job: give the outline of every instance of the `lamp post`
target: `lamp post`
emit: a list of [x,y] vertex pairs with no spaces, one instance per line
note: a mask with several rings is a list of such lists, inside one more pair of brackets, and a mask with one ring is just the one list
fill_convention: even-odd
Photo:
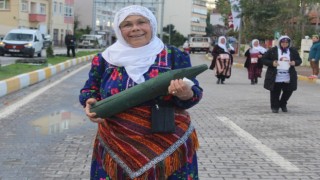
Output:
[[161,26],[160,31],[160,37],[162,41],[163,39],[163,24],[164,14],[164,10],[165,0],[162,0],[161,9],[161,15],[160,28]]

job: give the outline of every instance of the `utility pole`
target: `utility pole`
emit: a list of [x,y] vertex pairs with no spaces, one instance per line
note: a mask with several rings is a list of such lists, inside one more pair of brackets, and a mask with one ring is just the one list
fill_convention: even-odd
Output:
[[164,12],[164,8],[165,0],[162,0],[161,11],[161,16],[160,31],[160,38],[163,42],[163,26]]
[[239,27],[238,31],[239,30],[238,40],[239,38],[238,43],[238,55],[240,58],[240,51],[241,47],[240,49],[241,45],[241,32],[242,26],[241,28],[242,24],[241,26],[242,22],[242,19],[240,19]]
[[93,12],[92,19],[92,30],[93,31],[90,33],[94,35],[96,30],[96,2],[97,4],[96,0],[93,0],[93,4],[92,8],[93,6],[92,11]]

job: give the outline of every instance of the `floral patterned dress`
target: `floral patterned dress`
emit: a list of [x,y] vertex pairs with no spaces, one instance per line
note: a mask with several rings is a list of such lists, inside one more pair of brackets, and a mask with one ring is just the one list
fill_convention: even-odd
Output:
[[[152,180],[159,179],[168,179],[172,180],[177,179],[198,179],[198,172],[196,151],[199,146],[197,136],[188,114],[185,110],[197,104],[202,97],[202,91],[197,80],[192,79],[195,85],[191,87],[195,95],[189,100],[183,101],[171,95],[162,96],[161,99],[169,103],[173,103],[176,109],[175,114],[176,133],[170,134],[152,134],[150,130],[150,114],[152,101],[140,105],[110,118],[106,118],[105,122],[98,125],[98,130],[94,145],[91,168],[91,179],[103,180],[108,179],[118,180],[133,179],[137,180],[144,179],[148,179]],[[89,78],[80,92],[79,101],[84,106],[87,99],[92,98],[99,100],[109,97],[136,85],[128,75],[124,67],[119,67],[108,64],[102,56],[99,54],[93,58],[89,74]],[[144,75],[146,81],[172,69],[191,67],[190,56],[173,47],[165,47],[163,51],[158,55],[154,63]],[[138,154],[132,158],[132,154]],[[161,143],[164,141],[169,143]]]

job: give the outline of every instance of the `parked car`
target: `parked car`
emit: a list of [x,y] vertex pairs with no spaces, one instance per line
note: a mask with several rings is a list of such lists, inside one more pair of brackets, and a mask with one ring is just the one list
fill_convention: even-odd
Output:
[[43,40],[43,49],[48,48],[50,46],[52,46],[52,40],[50,35],[46,35],[42,34]]
[[40,31],[31,29],[14,29],[10,31],[9,31],[4,38],[0,43],[0,55],[2,56],[5,54],[16,55],[18,54],[30,57],[34,57],[35,53],[39,57],[43,56],[42,55],[41,53],[43,48],[43,39],[41,34]]
[[211,44],[211,38],[209,37],[190,37],[189,42],[189,47],[191,52],[194,53],[195,51],[199,52],[201,51],[205,51],[207,53],[209,52]]
[[96,35],[84,34],[86,35],[82,35],[80,39],[79,38],[78,48],[99,48],[103,47],[103,39],[102,35]]

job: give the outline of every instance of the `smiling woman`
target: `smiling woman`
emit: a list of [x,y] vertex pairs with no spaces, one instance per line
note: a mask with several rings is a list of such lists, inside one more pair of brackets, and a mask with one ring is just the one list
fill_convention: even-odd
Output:
[[[157,20],[150,10],[142,6],[132,5],[119,10],[116,14],[113,25],[117,40],[114,44],[93,58],[88,80],[80,91],[79,99],[84,108],[87,117],[93,122],[98,123],[98,130],[94,145],[91,168],[91,179],[109,179],[116,180],[133,179],[137,180],[148,179],[167,179],[171,180],[178,179],[198,179],[198,171],[196,150],[199,146],[195,129],[191,122],[190,116],[186,110],[197,104],[202,99],[202,91],[196,78],[175,79],[165,85],[166,95],[159,95],[151,100],[145,100],[133,107],[124,108],[118,113],[106,118],[100,117],[95,113],[90,111],[93,104],[103,99],[108,100],[113,99],[115,103],[125,106],[115,95],[121,93],[127,93],[131,103],[144,96],[149,96],[143,91],[139,91],[135,97],[130,96],[130,88],[147,82],[170,70],[191,67],[190,57],[175,47],[167,46],[157,37]],[[102,111],[108,112],[112,111],[108,108]]]
[[119,27],[121,31],[121,33],[124,39],[127,43],[133,47],[140,47],[145,45],[149,43],[151,39],[152,35],[152,32],[150,24],[148,20],[142,16],[134,15],[130,16],[128,16],[120,25]]

